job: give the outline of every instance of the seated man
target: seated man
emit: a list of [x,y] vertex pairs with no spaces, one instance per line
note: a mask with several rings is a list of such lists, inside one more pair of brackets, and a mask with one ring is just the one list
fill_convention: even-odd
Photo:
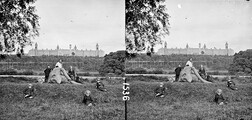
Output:
[[219,105],[223,105],[225,102],[225,100],[222,94],[222,90],[221,89],[217,89],[215,96],[214,101],[215,102]]
[[98,90],[106,92],[107,91],[104,85],[100,80],[99,77],[96,83],[96,87]]
[[208,78],[207,77],[207,75],[204,67],[202,66],[204,65],[200,65],[200,67],[199,72],[198,72],[200,76],[204,79]]
[[69,77],[74,81],[76,81],[76,73],[72,66],[70,66],[70,68],[68,72]]
[[33,97],[35,93],[35,89],[32,84],[29,84],[28,88],[26,88],[23,92],[25,96],[23,97],[28,98],[33,98]]
[[87,89],[84,95],[84,97],[82,103],[83,103],[88,106],[93,106],[94,105],[93,100],[90,94],[92,93],[88,90]]
[[210,75],[207,74],[204,66],[202,65],[200,65],[200,70],[199,68],[198,74],[204,79],[210,82],[214,82],[213,81]]
[[227,87],[233,90],[237,90],[238,88],[234,85],[237,85],[231,80],[230,76],[227,82]]
[[163,86],[164,84],[165,83],[161,82],[159,87],[154,90],[156,91],[154,91],[156,95],[154,96],[159,97],[164,97],[165,89],[167,89]]
[[193,67],[192,58],[191,58],[186,62],[186,66]]

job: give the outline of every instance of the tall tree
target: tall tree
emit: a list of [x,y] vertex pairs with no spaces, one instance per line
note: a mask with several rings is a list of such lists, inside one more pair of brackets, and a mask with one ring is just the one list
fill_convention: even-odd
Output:
[[100,67],[99,72],[101,75],[104,75],[108,73],[115,73],[116,75],[120,75],[124,73],[125,71],[125,63],[126,53],[127,55],[126,51],[119,51],[115,52],[110,52],[110,53],[105,55],[104,58],[103,63]]
[[28,45],[31,45],[31,38],[35,38],[34,37],[39,35],[38,29],[39,25],[39,16],[35,14],[36,9],[34,8],[36,7],[31,5],[37,0],[0,0],[0,51],[3,52],[12,52],[16,50],[18,52],[22,52],[22,48]]
[[239,51],[239,53],[235,53],[234,57],[233,62],[230,66],[229,68],[229,72],[232,74],[236,74],[240,72],[242,72],[246,74],[250,74],[251,76],[252,72],[252,51],[250,48],[249,50],[243,51]]
[[125,41],[126,45],[126,50],[130,52],[144,51],[150,45],[152,49],[156,44],[158,44],[162,42],[161,37],[162,37],[169,34],[169,30],[168,29],[170,24],[169,23],[169,17],[170,17],[168,13],[166,13],[166,9],[164,4],[165,0],[126,0],[126,37]]

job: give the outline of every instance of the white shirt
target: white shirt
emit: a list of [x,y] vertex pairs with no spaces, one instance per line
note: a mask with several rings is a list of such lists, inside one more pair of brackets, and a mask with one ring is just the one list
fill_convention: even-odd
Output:
[[57,62],[55,66],[59,66],[57,67],[62,68],[62,64],[59,62]]
[[188,66],[193,67],[193,66],[191,61],[187,61],[186,66]]

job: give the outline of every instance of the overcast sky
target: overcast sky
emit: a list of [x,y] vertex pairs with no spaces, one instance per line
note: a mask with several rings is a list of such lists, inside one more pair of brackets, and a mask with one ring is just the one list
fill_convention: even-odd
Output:
[[[38,49],[56,49],[57,44],[61,48],[65,49],[69,49],[69,44],[72,44],[72,48],[76,45],[78,49],[90,49],[95,50],[96,46],[96,43],[98,43],[101,49],[108,53],[111,51],[116,51],[120,49],[125,49],[124,32],[125,31],[124,26],[125,7],[123,0],[37,0],[35,4],[37,11],[37,13],[40,17],[40,36],[34,39],[33,41],[38,43]],[[32,49],[30,47],[26,49]]]
[[228,42],[230,48],[234,49],[235,52],[239,52],[241,50],[245,50],[252,47],[252,2],[244,0],[166,0],[166,4],[167,10],[170,16],[171,16],[170,21],[171,26],[170,31],[170,35],[162,40],[167,41],[167,45],[170,49],[172,47],[185,48],[188,42],[190,48],[191,47],[198,48],[200,42],[202,47],[204,43],[209,48],[225,48],[225,43]]
[[[58,44],[62,48],[67,49],[69,48],[69,44],[76,45],[78,49],[95,49],[95,44],[99,43],[101,49],[107,53],[114,51],[125,49],[124,33],[125,5],[124,0],[38,0],[35,4],[37,9],[37,13],[40,17],[40,36],[34,39],[33,41],[38,43],[40,49],[55,49]],[[198,43],[206,44],[207,48],[225,48],[225,42],[229,42],[229,47],[235,50],[235,52],[252,48],[252,2],[244,0],[166,0],[167,11],[171,17],[170,22],[171,26],[170,31],[170,35],[162,39],[168,43],[168,48],[184,48],[188,42],[189,47],[198,47]],[[30,47],[26,47],[26,52],[32,48]],[[158,45],[155,49],[156,50],[162,46]]]

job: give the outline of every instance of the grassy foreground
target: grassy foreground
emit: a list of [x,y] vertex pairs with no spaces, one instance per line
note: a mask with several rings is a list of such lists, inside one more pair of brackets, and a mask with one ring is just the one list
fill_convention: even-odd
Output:
[[[36,90],[36,97],[32,99],[24,99],[22,92],[27,87],[27,83],[33,82],[33,80],[20,79],[20,81],[14,80],[17,78],[0,78],[0,120],[91,120],[124,120],[124,103],[122,100],[122,81],[104,81],[105,85],[107,86],[108,92],[101,92],[96,90],[93,83],[87,82],[83,85],[61,84],[63,85],[49,84],[42,84],[34,83]],[[131,120],[188,120],[238,120],[242,119],[247,120],[252,120],[252,83],[238,83],[237,86],[239,90],[237,91],[233,91],[227,88],[225,82],[219,82],[211,84],[195,83],[173,83],[165,82],[165,86],[167,87],[165,98],[155,98],[153,91],[159,84],[155,82],[134,81],[130,80],[130,100],[128,103],[128,119]],[[81,101],[83,97],[83,91],[88,89],[91,90],[93,96],[97,102],[96,106],[88,107],[82,104]],[[219,106],[213,103],[214,92],[217,88],[221,88],[223,91],[223,95],[228,99],[228,104],[223,106]]]

